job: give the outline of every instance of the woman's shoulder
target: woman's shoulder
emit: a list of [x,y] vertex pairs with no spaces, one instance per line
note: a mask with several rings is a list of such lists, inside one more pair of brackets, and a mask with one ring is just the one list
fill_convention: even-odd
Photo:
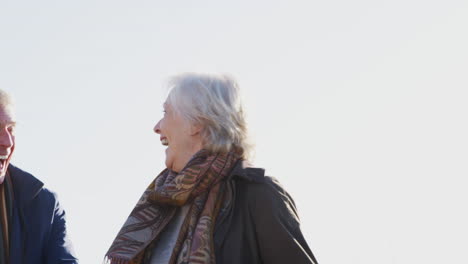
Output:
[[258,198],[256,199],[264,198],[266,199],[271,198],[283,200],[289,202],[294,203],[292,198],[283,186],[276,177],[265,175],[261,176],[263,177],[257,179],[243,182],[246,194],[250,196],[250,198]]
[[271,176],[266,176],[264,168],[255,167],[250,164],[246,161],[241,161],[235,165],[231,173],[230,178],[236,181],[238,185],[242,185],[247,191],[253,195],[274,195],[276,194],[288,199],[293,200],[284,188],[276,178]]
[[257,170],[255,174],[251,171],[242,177],[236,177],[235,180],[238,193],[242,195],[247,207],[254,219],[262,219],[270,221],[274,219],[281,222],[287,223],[292,228],[299,226],[299,219],[296,207],[293,199],[276,177],[264,175],[264,169],[261,173]]
[[254,194],[261,194],[276,193],[285,196],[289,196],[284,188],[276,178],[271,176],[266,176],[264,168],[255,167],[245,161],[242,161],[235,165],[233,169],[229,178],[235,180],[238,184],[236,185],[245,185],[245,189],[246,188]]

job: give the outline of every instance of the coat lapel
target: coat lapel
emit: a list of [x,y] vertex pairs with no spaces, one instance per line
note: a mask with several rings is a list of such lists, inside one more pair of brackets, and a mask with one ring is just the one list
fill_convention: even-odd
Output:
[[33,245],[28,245],[28,239],[27,235],[31,225],[25,215],[25,209],[30,202],[34,199],[43,187],[43,183],[28,173],[10,164],[8,170],[10,174],[13,188],[13,195],[14,199],[13,204],[13,208],[12,221],[10,233],[11,240],[10,249],[10,264],[27,264],[26,253],[26,248]]

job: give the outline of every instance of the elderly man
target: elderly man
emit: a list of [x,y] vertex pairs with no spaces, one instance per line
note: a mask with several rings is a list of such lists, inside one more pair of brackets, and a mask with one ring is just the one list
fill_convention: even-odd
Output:
[[60,264],[65,263],[70,264],[78,262],[74,254],[70,243],[67,238],[65,222],[65,213],[60,206],[54,193],[43,187],[43,183],[30,174],[14,166],[9,164],[15,147],[15,121],[12,103],[9,95],[0,89],[0,220],[1,224],[0,233],[0,264]]

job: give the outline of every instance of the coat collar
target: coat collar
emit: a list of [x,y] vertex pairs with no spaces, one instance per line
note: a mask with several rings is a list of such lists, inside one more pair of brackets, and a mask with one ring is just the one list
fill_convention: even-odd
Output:
[[13,187],[13,193],[15,200],[19,203],[20,207],[25,205],[35,198],[44,185],[41,181],[36,178],[29,173],[22,170],[18,168],[11,164],[10,164],[8,168],[8,172],[9,172]]
[[265,169],[261,168],[254,167],[247,161],[243,160],[239,160],[235,166],[234,167],[232,172],[231,173],[231,177],[238,177],[245,180],[253,182],[257,182],[259,183],[264,181],[265,177]]

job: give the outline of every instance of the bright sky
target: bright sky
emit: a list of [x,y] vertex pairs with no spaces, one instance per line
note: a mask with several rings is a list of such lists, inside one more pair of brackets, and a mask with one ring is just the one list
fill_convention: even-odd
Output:
[[56,192],[67,211],[69,230],[81,263],[99,263],[145,187],[164,167],[164,148],[151,130],[161,116],[165,79],[172,74],[187,71],[229,72],[237,78],[243,90],[253,138],[257,146],[255,164],[266,168],[268,174],[277,177],[295,199],[301,217],[303,233],[320,263],[376,264],[467,263],[468,234],[467,193],[468,158],[468,0],[433,0],[230,1],[46,1],[3,1],[0,5],[0,87],[12,93],[16,99],[18,120],[17,145],[13,163],[34,174]]

